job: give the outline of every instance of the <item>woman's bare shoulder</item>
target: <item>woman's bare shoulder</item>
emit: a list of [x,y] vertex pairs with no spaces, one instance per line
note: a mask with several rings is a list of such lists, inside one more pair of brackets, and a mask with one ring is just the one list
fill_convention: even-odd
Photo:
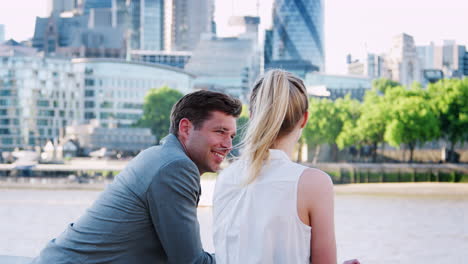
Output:
[[299,184],[305,187],[307,187],[307,189],[312,188],[333,188],[333,183],[330,176],[326,173],[318,169],[312,168],[308,168],[303,171],[303,172],[301,176]]

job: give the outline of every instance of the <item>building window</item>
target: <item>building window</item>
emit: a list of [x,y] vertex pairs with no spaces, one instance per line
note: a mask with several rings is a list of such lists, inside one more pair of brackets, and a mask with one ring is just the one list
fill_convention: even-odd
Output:
[[113,113],[103,112],[101,113],[100,114],[100,119],[109,119],[114,117],[114,114]]
[[95,82],[95,80],[93,79],[85,79],[85,85],[88,86],[94,86]]
[[11,96],[12,92],[11,94],[11,90],[0,90],[0,96]]
[[48,126],[48,120],[44,119],[38,119],[37,121],[37,125],[40,126]]
[[95,107],[95,103],[92,101],[85,101],[85,105],[84,103],[85,108],[94,108]]
[[94,94],[94,90],[85,90],[85,97],[94,97],[95,93]]
[[96,115],[92,112],[85,112],[85,119],[92,119],[96,118]]
[[2,144],[7,145],[12,145],[13,143],[13,139],[11,138],[2,138]]
[[9,125],[10,123],[10,119],[0,119],[0,125]]
[[106,109],[113,108],[113,103],[108,101],[105,101],[101,103],[100,106],[102,108]]

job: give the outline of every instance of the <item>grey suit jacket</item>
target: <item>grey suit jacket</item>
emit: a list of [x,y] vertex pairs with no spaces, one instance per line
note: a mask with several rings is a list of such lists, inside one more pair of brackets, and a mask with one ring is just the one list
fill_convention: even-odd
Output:
[[176,136],[170,134],[161,146],[152,147],[144,151],[134,158],[107,188],[81,218],[69,225],[67,229],[58,237],[50,241],[39,257],[35,259],[32,263],[199,263],[215,263],[214,257],[203,251],[199,231],[199,224],[197,218],[197,204],[201,193],[199,172],[195,164],[186,154]]

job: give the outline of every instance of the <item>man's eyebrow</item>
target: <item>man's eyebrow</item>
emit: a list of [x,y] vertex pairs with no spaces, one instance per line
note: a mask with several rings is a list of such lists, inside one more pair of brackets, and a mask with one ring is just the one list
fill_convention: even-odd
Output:
[[[222,130],[227,132],[231,131],[227,128],[222,126],[217,126],[213,129],[218,130]],[[236,134],[236,131],[233,131],[233,136],[237,135]]]
[[225,127],[221,126],[217,126],[213,128],[219,130],[229,131],[229,129]]

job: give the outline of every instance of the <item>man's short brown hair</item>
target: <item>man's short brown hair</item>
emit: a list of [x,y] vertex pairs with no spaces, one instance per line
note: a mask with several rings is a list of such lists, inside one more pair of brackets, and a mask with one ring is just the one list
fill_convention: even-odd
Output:
[[203,90],[190,93],[181,98],[173,107],[171,113],[170,133],[178,136],[179,124],[181,119],[186,118],[191,121],[195,129],[200,129],[204,121],[210,118],[213,111],[219,111],[236,118],[240,115],[242,108],[242,103],[237,99],[222,93]]

